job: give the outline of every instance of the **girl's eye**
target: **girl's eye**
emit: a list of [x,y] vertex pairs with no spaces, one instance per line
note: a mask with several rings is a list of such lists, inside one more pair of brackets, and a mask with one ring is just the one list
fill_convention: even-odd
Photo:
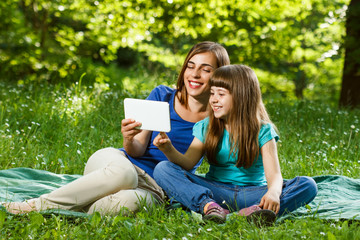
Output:
[[193,69],[195,67],[192,65],[187,65],[187,68]]

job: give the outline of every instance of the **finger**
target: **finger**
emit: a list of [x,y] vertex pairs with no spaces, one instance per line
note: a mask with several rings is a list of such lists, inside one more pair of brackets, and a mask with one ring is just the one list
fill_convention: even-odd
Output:
[[158,134],[160,134],[162,138],[167,138],[167,136],[165,132],[161,132]]
[[161,138],[160,134],[159,134],[154,138],[153,142],[156,143],[154,142],[158,143],[159,142]]
[[268,209],[275,212],[276,208],[273,204],[269,204]]
[[265,201],[263,197],[260,202],[259,207],[263,208],[264,203]]
[[275,213],[278,214],[280,209],[280,205],[277,205],[276,208]]
[[269,210],[269,206],[268,202],[265,202],[263,206],[263,209],[265,209]]
[[133,130],[140,131],[140,130],[141,129],[137,128],[141,126],[141,123],[139,122],[130,122],[132,123],[128,123],[128,124],[123,126],[123,128],[125,131],[129,131]]
[[141,132],[141,130],[137,129],[131,129],[133,130],[128,130],[126,134],[126,136],[133,136]]
[[133,119],[123,119],[121,123],[123,124],[121,125],[127,125],[131,123],[134,123],[136,121]]

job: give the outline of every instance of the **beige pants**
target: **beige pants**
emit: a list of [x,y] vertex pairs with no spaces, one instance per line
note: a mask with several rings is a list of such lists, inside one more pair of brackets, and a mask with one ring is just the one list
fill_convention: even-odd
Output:
[[36,199],[34,199],[36,210],[57,209],[61,209],[79,211],[84,211],[89,213],[98,212],[103,215],[115,215],[121,212],[126,214],[127,211],[137,212],[141,206],[149,206],[159,202],[163,202],[164,197],[164,193],[152,178],[141,169],[131,163],[123,152],[114,148],[106,148],[97,151],[90,157],[84,170],[84,176],[48,194],[45,194]]

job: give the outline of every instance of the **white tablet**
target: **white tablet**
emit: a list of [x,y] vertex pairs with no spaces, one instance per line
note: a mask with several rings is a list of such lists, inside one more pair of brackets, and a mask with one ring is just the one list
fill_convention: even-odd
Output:
[[132,118],[138,122],[142,123],[140,129],[163,132],[169,132],[171,129],[169,104],[166,102],[146,100],[129,98],[124,98],[124,104],[125,118],[127,119]]

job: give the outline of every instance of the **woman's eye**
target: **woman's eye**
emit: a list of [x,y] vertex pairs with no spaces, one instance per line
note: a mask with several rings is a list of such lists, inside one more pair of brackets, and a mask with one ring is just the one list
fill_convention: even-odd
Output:
[[208,69],[204,69],[202,70],[209,73],[212,72]]

